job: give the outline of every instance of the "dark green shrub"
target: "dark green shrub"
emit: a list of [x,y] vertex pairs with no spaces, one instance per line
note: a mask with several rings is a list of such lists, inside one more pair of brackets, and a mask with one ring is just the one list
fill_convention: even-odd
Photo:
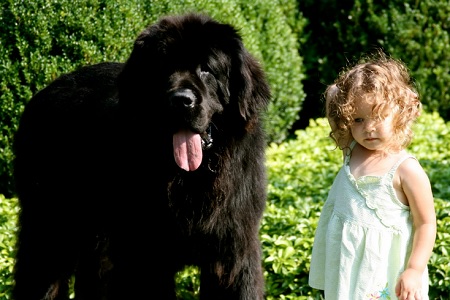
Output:
[[413,76],[417,82],[420,95],[424,104],[428,111],[437,111],[446,120],[450,120],[450,88],[448,84],[450,80],[450,26],[448,18],[450,14],[450,7],[448,1],[441,0],[437,1],[431,0],[424,1],[392,1],[385,5],[373,5],[373,13],[370,18],[370,22],[374,27],[378,28],[383,35],[383,43],[387,51],[407,62]]
[[301,43],[301,54],[304,59],[307,77],[304,83],[305,90],[307,94],[300,117],[301,125],[308,126],[308,117],[314,118],[323,116],[322,106],[318,104],[318,100],[326,85],[331,83],[339,72],[347,63],[359,58],[361,54],[372,50],[376,47],[382,47],[389,53],[405,62],[408,66],[417,83],[420,94],[428,112],[437,111],[446,121],[450,121],[450,95],[448,83],[450,79],[450,58],[449,23],[448,18],[450,11],[448,0],[405,1],[401,0],[385,1],[369,1],[355,0],[351,1],[331,0],[323,1],[305,0],[299,2],[299,9],[308,21],[305,31],[306,41]]

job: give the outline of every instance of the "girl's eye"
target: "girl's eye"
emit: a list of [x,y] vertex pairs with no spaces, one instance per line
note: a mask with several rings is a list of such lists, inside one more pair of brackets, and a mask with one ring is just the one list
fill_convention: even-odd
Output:
[[355,118],[354,121],[356,123],[361,123],[365,120],[362,118]]

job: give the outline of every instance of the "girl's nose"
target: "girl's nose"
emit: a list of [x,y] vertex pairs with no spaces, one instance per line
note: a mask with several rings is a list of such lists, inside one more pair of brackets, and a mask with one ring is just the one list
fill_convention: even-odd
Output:
[[367,132],[371,132],[375,131],[376,127],[376,123],[375,120],[371,119],[367,119],[365,122],[365,131]]

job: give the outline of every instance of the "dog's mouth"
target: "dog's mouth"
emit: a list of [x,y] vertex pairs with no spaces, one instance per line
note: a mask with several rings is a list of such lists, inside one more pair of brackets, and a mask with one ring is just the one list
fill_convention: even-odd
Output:
[[201,141],[202,149],[204,150],[208,150],[212,147],[213,143],[213,141],[211,133],[211,126],[212,125],[208,126],[207,131],[201,135]]
[[173,141],[174,157],[177,164],[180,168],[189,171],[195,171],[200,165],[202,161],[203,155],[203,150],[207,150],[212,147],[211,131],[209,127],[206,133],[200,134],[192,132],[191,130],[183,129],[177,132],[173,136]]

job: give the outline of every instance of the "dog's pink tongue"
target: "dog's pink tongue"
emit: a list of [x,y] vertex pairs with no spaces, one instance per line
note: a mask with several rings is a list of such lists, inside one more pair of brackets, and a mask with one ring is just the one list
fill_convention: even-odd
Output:
[[199,134],[196,134],[188,130],[181,130],[173,135],[173,140],[174,156],[175,160],[179,167],[187,171],[195,171],[200,165],[202,160],[202,156],[201,139]]

